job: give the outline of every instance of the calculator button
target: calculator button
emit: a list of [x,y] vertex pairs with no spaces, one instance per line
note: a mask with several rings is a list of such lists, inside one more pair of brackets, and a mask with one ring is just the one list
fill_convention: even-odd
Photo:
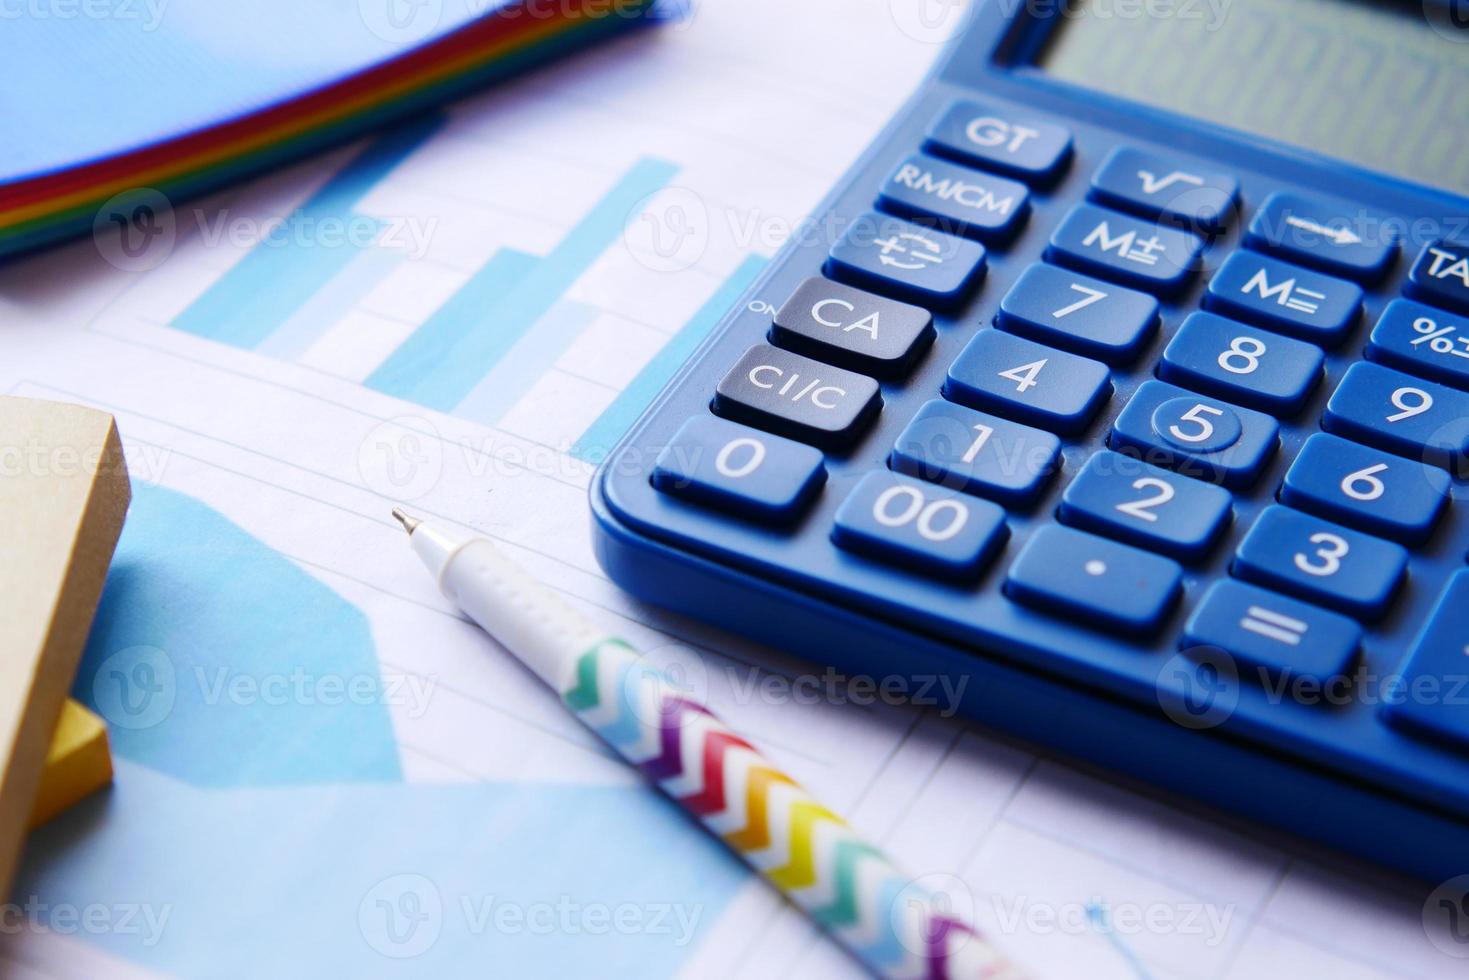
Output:
[[1091,195],[1102,203],[1143,214],[1148,217],[1167,219],[1207,234],[1218,231],[1228,219],[1237,199],[1239,184],[1233,176],[1200,168],[1186,161],[1164,157],[1120,146],[1113,150],[1092,179]]
[[1461,313],[1469,314],[1469,245],[1440,240],[1425,246],[1410,271],[1407,286],[1408,292],[1424,301],[1447,307]]
[[1323,685],[1348,673],[1357,659],[1363,633],[1359,625],[1347,617],[1244,583],[1225,580],[1213,584],[1185,625],[1181,648],[1209,647],[1222,649],[1235,660],[1242,678],[1259,682],[1272,679],[1305,678]]
[[812,447],[711,416],[699,416],[686,421],[656,460],[651,482],[661,491],[773,523],[787,522],[796,518],[824,483],[826,475],[821,452]]
[[1368,361],[1351,365],[1328,402],[1321,425],[1328,431],[1464,475],[1469,471],[1469,394],[1409,376]]
[[1451,484],[1450,476],[1442,470],[1375,450],[1326,433],[1315,433],[1306,442],[1286,476],[1279,496],[1283,504],[1410,545],[1423,545],[1447,503]]
[[1238,546],[1233,570],[1236,576],[1368,619],[1378,619],[1385,611],[1405,573],[1409,553],[1400,546],[1279,505],[1266,508]]
[[1073,207],[1051,236],[1046,258],[1157,293],[1171,294],[1184,285],[1197,269],[1203,242],[1193,234],[1088,204]]
[[931,344],[935,335],[931,315],[923,308],[895,301],[815,276],[805,281],[775,315],[771,338],[780,345],[828,362],[881,377],[901,377]]
[[856,285],[890,291],[926,304],[948,306],[960,301],[984,270],[986,253],[982,245],[968,239],[946,234],[894,217],[868,212],[855,221],[831,250],[828,262],[829,272]]
[[868,473],[836,512],[832,538],[837,547],[937,575],[950,578],[971,578],[978,574],[1009,536],[1003,509],[999,505],[889,472]]
[[1266,199],[1247,229],[1245,243],[1250,248],[1271,253],[1327,272],[1370,283],[1379,280],[1397,255],[1398,244],[1387,232],[1390,222],[1386,216],[1371,214],[1359,206],[1313,198],[1293,193],[1277,192]]
[[1171,609],[1180,590],[1182,568],[1173,560],[1069,528],[1050,524],[1035,531],[1009,570],[1006,591],[1012,598],[1027,605],[1057,611],[1082,620],[1083,625],[1099,629],[1112,628],[1139,635],[1154,630]]
[[1469,571],[1461,571],[1454,574],[1414,644],[1406,665],[1400,675],[1400,683],[1381,710],[1385,720],[1394,726],[1449,743],[1462,752],[1469,752],[1469,662]]
[[1278,446],[1278,423],[1268,415],[1190,392],[1159,381],[1149,381],[1140,386],[1114,424],[1109,443],[1112,448],[1196,478],[1205,479],[1238,488],[1253,483]]
[[1436,381],[1469,390],[1469,321],[1420,303],[1400,299],[1389,303],[1371,334],[1365,355],[1371,360]]
[[954,104],[935,122],[928,132],[926,148],[1033,182],[1046,182],[1056,176],[1068,158],[1071,150],[1071,133],[1064,127],[1037,119],[1025,113],[1014,113],[996,106],[967,101]]
[[1159,324],[1159,303],[1153,296],[1041,262],[1028,268],[1002,299],[996,322],[1004,330],[1120,366],[1132,360],[1151,337]]
[[1354,283],[1334,278],[1263,255],[1240,251],[1229,256],[1210,282],[1204,303],[1212,310],[1282,331],[1325,346],[1333,345],[1343,340],[1360,315],[1363,298],[1362,289]]
[[890,456],[890,465],[897,471],[958,490],[974,493],[1014,506],[1029,504],[1056,470],[1061,446],[1056,435],[936,399],[924,405],[899,437]]
[[1104,450],[1094,454],[1064,492],[1059,514],[1063,522],[1168,554],[1186,562],[1202,559],[1231,519],[1231,493],[1219,487],[1163,470],[1121,454]]
[[1111,391],[1110,370],[1100,362],[1062,352],[997,330],[983,329],[975,335],[949,369],[943,391],[945,397],[965,405],[1002,413],[1068,435],[1085,429]]
[[876,380],[764,344],[752,346],[717,386],[713,407],[718,414],[827,448],[843,448],[853,443],[880,408],[881,400]]
[[1015,233],[1028,210],[1028,188],[1015,181],[978,172],[922,153],[910,155],[890,176],[880,190],[879,205],[886,210],[919,220],[932,219],[945,231],[991,241],[1005,241]]
[[1158,370],[1163,379],[1279,415],[1289,415],[1300,409],[1323,375],[1324,353],[1313,345],[1258,329],[1214,314],[1196,311],[1187,318],[1165,350]]

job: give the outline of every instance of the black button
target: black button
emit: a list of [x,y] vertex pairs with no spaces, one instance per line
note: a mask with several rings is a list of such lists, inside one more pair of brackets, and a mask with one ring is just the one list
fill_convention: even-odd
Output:
[[1469,246],[1441,240],[1426,246],[1409,273],[1408,291],[1415,296],[1428,302],[1442,305],[1462,313],[1469,313]]
[[882,405],[877,383],[873,379],[762,343],[751,348],[717,386],[713,408],[718,414],[825,448],[838,449],[851,445]]
[[836,364],[884,377],[895,377],[906,373],[932,342],[935,334],[930,313],[922,308],[892,300],[815,276],[805,281],[775,315],[772,339],[783,346]]

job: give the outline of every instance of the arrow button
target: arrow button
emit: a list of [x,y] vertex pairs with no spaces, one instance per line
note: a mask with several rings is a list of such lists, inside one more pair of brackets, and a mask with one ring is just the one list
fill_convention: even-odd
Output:
[[1371,283],[1381,278],[1398,254],[1398,242],[1391,223],[1385,215],[1347,202],[1315,198],[1280,191],[1267,198],[1247,229],[1246,246],[1268,252],[1320,270],[1342,275],[1360,282]]

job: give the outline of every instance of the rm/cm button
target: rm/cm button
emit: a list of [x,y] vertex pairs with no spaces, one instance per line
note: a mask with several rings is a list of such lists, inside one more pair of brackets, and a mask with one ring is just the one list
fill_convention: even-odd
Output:
[[840,450],[852,445],[882,406],[878,383],[874,379],[761,343],[749,349],[718,385],[712,407],[717,414],[827,449]]

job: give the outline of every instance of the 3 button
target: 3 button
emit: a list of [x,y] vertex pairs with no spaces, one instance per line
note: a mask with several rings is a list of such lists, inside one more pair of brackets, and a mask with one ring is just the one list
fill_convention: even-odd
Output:
[[1409,553],[1402,547],[1281,506],[1267,507],[1239,545],[1233,570],[1241,577],[1370,620],[1382,617],[1405,571]]

